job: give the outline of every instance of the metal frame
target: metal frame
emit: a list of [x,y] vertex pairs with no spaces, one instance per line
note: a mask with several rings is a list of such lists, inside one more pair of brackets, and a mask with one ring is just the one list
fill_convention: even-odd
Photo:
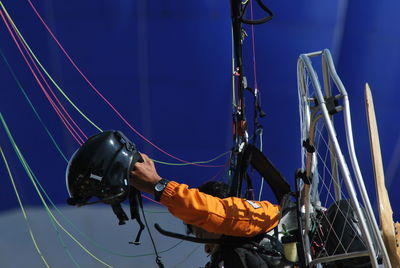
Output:
[[[339,168],[341,172],[349,197],[359,221],[359,226],[361,230],[361,234],[366,245],[368,251],[351,253],[313,259],[310,250],[310,242],[308,238],[311,223],[310,212],[313,208],[310,200],[313,187],[318,187],[318,181],[314,181],[311,185],[303,184],[302,187],[299,200],[304,207],[304,229],[300,223],[306,266],[311,266],[321,263],[325,263],[357,256],[362,256],[369,255],[371,260],[372,267],[378,267],[376,252],[379,252],[382,257],[385,267],[391,267],[388,255],[378,228],[357,160],[354,147],[349,102],[347,93],[339,77],[336,72],[330,52],[326,49],[324,50],[300,55],[298,60],[297,69],[301,131],[301,143],[308,139],[311,146],[314,145],[314,129],[318,121],[323,119],[329,136],[329,143],[332,173],[333,179],[337,181],[338,177]],[[329,113],[325,101],[327,97],[331,97],[331,79],[340,93],[334,98],[342,101],[343,105],[337,111],[343,111],[347,145],[350,159],[357,184],[366,212],[366,218],[362,212],[355,187],[352,180],[350,172],[336,136],[333,121],[333,116]],[[306,176],[312,176],[314,170],[317,170],[317,159],[314,152],[308,152],[303,146],[302,155],[306,155],[305,160],[302,157],[302,170]],[[311,58],[321,56],[322,60],[322,66],[323,80],[325,91],[324,95],[316,72],[312,65]],[[310,107],[311,100],[308,95],[308,85],[305,79],[307,73],[313,88],[318,105]],[[336,200],[340,199],[341,191],[340,187],[335,187],[335,196]],[[372,237],[376,242],[377,248],[375,250]]]

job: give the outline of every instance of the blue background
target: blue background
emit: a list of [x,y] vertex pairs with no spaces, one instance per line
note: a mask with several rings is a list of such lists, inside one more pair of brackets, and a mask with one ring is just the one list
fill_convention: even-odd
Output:
[[[170,1],[86,0],[56,1],[33,1],[39,12],[76,63],[99,90],[139,132],[168,152],[188,161],[200,161],[209,159],[231,149],[231,37],[229,1]],[[257,80],[262,95],[262,106],[267,115],[262,121],[264,127],[263,150],[292,184],[294,171],[300,166],[300,146],[296,67],[297,58],[300,54],[327,48],[331,50],[339,74],[350,96],[356,151],[373,206],[376,210],[376,202],[363,95],[364,83],[368,81],[373,91],[388,189],[395,220],[399,220],[400,133],[398,95],[400,60],[400,30],[398,23],[399,1],[328,1],[306,0],[302,1],[268,1],[267,6],[276,14],[271,22],[255,27],[255,41]],[[74,69],[31,9],[27,1],[14,1],[4,0],[4,4],[25,38],[42,63],[66,93],[84,113],[103,129],[120,129],[135,142],[141,151],[158,160],[176,162],[144,141],[127,127],[118,117],[94,92]],[[65,173],[66,162],[55,148],[18,87],[4,62],[0,60],[0,109],[15,139],[31,168],[56,204],[66,204]],[[0,47],[35,107],[64,153],[69,157],[78,147],[45,98],[19,53],[2,21],[0,27]],[[39,205],[39,199],[29,182],[4,132],[0,128],[0,143],[10,164],[24,204]],[[216,176],[222,168],[184,167],[156,165],[161,176],[195,186]],[[0,212],[15,208],[18,204],[3,162],[0,166]],[[250,86],[254,83],[251,56],[251,37],[244,44],[245,70]],[[82,129],[90,136],[98,131],[84,119],[63,99],[64,104]],[[223,165],[228,157],[224,157],[211,164]],[[270,199],[270,193],[266,192],[264,199]],[[257,10],[256,16],[263,15]]]

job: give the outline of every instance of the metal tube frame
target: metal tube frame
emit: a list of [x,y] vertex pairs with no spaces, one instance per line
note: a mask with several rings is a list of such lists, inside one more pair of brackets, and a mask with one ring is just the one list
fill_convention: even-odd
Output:
[[[318,120],[313,120],[310,114],[309,101],[306,89],[307,87],[304,77],[305,73],[304,68],[306,69],[312,84],[319,106],[319,110],[324,119],[329,136],[329,147],[334,154],[331,154],[331,165],[332,163],[332,157],[336,157],[351,201],[356,214],[359,220],[361,232],[373,267],[378,268],[376,252],[378,252],[374,247],[372,240],[372,236],[374,237],[386,267],[391,268],[391,264],[378,227],[372,209],[355,153],[351,123],[349,102],[347,92],[336,72],[331,55],[328,49],[324,50],[300,55],[297,66],[298,86],[300,104],[299,108],[300,110],[302,141],[313,136],[310,131],[314,129],[312,122]],[[346,138],[350,159],[362,200],[367,212],[366,214],[367,222],[365,219],[358,201],[356,191],[351,178],[350,172],[338,142],[333,124],[332,118],[327,109],[325,101],[325,97],[330,95],[330,78],[333,81],[340,93],[339,97],[343,99],[343,106]],[[302,240],[305,253],[306,265],[313,265],[324,262],[330,262],[338,259],[334,256],[326,257],[312,260],[308,238],[307,221],[310,216],[309,197],[303,194],[304,202],[308,204],[305,207],[306,226],[305,230],[300,230],[303,236]],[[312,66],[310,57],[322,56],[322,62],[325,92],[326,96],[323,95],[317,74]],[[309,154],[305,164],[302,158],[303,170],[307,165],[306,174],[316,167],[316,158]],[[336,198],[340,198],[340,189],[335,189],[335,194]],[[366,223],[373,229],[371,234]],[[342,259],[347,257],[341,255],[336,256]],[[334,173],[334,179],[338,178]],[[305,154],[304,147],[302,153]],[[353,258],[357,254],[352,254]],[[311,162],[313,167],[310,167]]]
[[326,263],[335,261],[340,260],[348,259],[352,258],[368,256],[369,255],[368,251],[357,251],[359,252],[354,252],[346,254],[340,254],[332,256],[324,257],[319,258],[314,260],[310,262],[309,266],[312,267],[317,264],[322,263]]

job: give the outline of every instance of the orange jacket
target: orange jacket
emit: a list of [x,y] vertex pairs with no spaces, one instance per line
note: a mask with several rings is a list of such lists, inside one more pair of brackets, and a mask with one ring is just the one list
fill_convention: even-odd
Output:
[[161,203],[167,207],[171,214],[189,224],[197,226],[209,232],[233,236],[251,237],[274,228],[278,224],[279,216],[279,205],[274,205],[267,201],[251,201],[239,198],[233,197],[222,199],[200,192],[196,188],[188,189],[188,185],[178,183],[174,181],[170,181],[166,187],[161,197]]

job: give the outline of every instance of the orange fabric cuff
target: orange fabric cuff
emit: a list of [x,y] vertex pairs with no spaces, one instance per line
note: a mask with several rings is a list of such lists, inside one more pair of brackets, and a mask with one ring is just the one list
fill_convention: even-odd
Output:
[[174,181],[170,181],[166,187],[161,198],[161,203],[166,206],[171,213],[185,222],[199,227],[210,232],[234,236],[250,237],[268,231],[276,226],[279,220],[279,211],[280,209],[278,205],[274,205],[267,201],[251,201],[239,198],[233,197],[222,199],[200,192],[195,188],[189,190],[188,185],[178,183]]

